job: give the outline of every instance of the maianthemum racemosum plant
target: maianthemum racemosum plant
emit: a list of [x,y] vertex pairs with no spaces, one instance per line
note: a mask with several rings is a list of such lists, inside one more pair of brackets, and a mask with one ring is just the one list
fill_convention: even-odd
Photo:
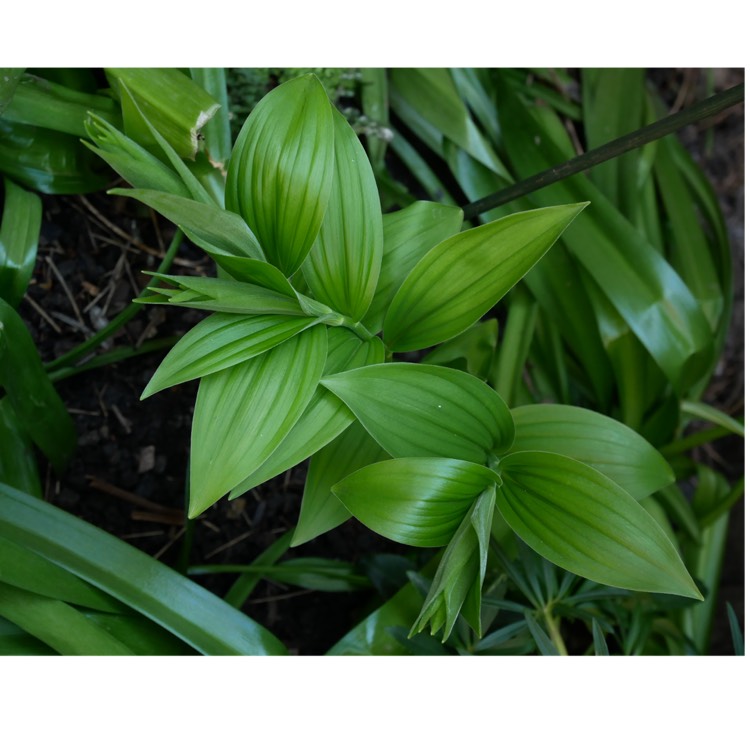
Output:
[[[144,398],[188,380],[200,379],[192,430],[189,514],[193,518],[227,495],[232,499],[309,458],[310,462],[294,545],[310,541],[353,516],[377,533],[403,544],[444,549],[413,633],[429,628],[447,639],[459,615],[481,636],[481,599],[490,543],[515,535],[548,560],[576,574],[610,586],[703,599],[671,541],[639,501],[674,481],[669,465],[640,435],[612,419],[575,407],[540,404],[510,409],[492,387],[468,371],[398,359],[464,335],[540,260],[586,204],[561,205],[521,212],[465,230],[461,208],[423,201],[383,216],[372,169],[358,138],[312,74],[277,86],[258,104],[245,123],[228,159],[224,205],[204,188],[145,115],[144,120],[174,169],[129,142],[127,178],[137,189],[112,191],[134,197],[170,218],[217,262],[217,278],[160,275],[141,302],[185,306],[210,311],[167,355],[143,393]],[[113,164],[127,139],[104,121],[95,119],[89,130],[97,151]]]

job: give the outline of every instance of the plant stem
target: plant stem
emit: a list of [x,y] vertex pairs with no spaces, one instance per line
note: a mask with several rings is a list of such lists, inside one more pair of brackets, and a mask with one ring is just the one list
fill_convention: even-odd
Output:
[[682,111],[666,117],[656,122],[625,135],[563,163],[532,176],[477,201],[468,204],[463,208],[465,219],[471,219],[494,208],[536,191],[558,181],[585,170],[663,137],[685,126],[714,115],[728,108],[744,101],[744,84],[740,84],[721,93],[708,98]]
[[[125,308],[107,325],[90,338],[52,362],[45,364],[45,369],[49,372],[53,372],[67,365],[75,363],[110,337],[134,317],[142,309],[142,305],[134,301]],[[156,273],[166,273],[171,265],[184,236],[181,230],[177,229],[173,238],[158,268]],[[135,299],[152,294],[143,292]]]
[[565,644],[563,640],[559,629],[557,620],[552,616],[550,606],[549,604],[544,608],[543,613],[546,625],[551,638],[560,655],[567,656],[568,652]]

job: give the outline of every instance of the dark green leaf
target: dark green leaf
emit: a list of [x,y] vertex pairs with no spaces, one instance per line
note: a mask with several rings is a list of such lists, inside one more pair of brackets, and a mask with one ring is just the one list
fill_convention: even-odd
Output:
[[[422,364],[442,365],[464,371],[484,381],[488,379],[498,340],[498,322],[495,317],[476,324],[463,333],[447,342],[433,349],[421,360]],[[507,337],[507,329],[503,338]]]
[[592,630],[595,654],[598,656],[609,656],[609,651],[604,634],[598,621],[595,617],[592,621]]
[[527,626],[531,635],[534,640],[541,655],[546,656],[559,656],[560,654],[548,635],[536,621],[530,612],[526,611],[524,614]]
[[20,422],[14,410],[9,398],[4,397],[0,399],[0,482],[7,484],[17,489],[37,497],[42,497],[42,490],[32,444],[29,435]]

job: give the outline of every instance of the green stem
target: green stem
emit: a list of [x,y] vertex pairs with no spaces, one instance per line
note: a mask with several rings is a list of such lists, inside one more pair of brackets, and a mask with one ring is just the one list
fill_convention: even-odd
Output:
[[[49,372],[53,372],[65,366],[77,362],[87,354],[113,335],[142,309],[142,305],[134,300],[125,308],[107,325],[90,338],[52,362],[45,364],[45,369]],[[170,267],[184,236],[181,230],[177,229],[170,245],[155,273],[165,273]],[[136,299],[137,300],[152,293],[143,291]]]
[[482,199],[468,204],[463,209],[465,217],[468,220],[499,206],[517,199],[570,176],[589,169],[599,164],[672,133],[681,128],[716,114],[728,108],[744,101],[744,84],[740,84],[704,100],[680,112],[666,117],[654,123],[625,135],[563,163],[532,176]]
[[728,435],[732,434],[730,430],[724,427],[719,426],[705,430],[700,431],[662,447],[660,451],[664,457],[671,457],[680,454],[691,449]]
[[568,652],[565,644],[560,632],[558,622],[551,614],[550,606],[548,605],[543,611],[545,621],[550,637],[558,651],[562,656],[567,656]]

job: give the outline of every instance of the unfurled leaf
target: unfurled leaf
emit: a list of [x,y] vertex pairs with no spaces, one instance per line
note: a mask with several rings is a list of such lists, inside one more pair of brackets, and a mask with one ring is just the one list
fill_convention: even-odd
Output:
[[307,282],[315,298],[357,322],[363,317],[374,296],[380,270],[383,251],[383,229],[378,191],[369,161],[356,135],[344,117],[333,108],[334,142],[334,169],[331,191],[325,216],[316,240],[302,268]]
[[266,262],[247,257],[240,257],[217,252],[213,250],[206,251],[221,268],[232,276],[235,280],[260,286],[294,299],[300,296],[294,289],[288,280],[278,268]]
[[30,334],[17,312],[0,298],[0,385],[4,388],[19,422],[49,459],[58,472],[62,470],[75,449],[76,437],[73,422],[47,375]]
[[497,492],[497,506],[512,529],[535,551],[557,565],[576,574],[604,584],[634,590],[675,594],[698,599],[702,597],[687,571],[678,553],[657,523],[631,496],[610,479],[587,465],[565,456],[535,451],[509,454],[501,460],[499,468],[503,481]]
[[438,456],[485,463],[492,452],[503,453],[513,441],[513,421],[506,405],[495,391],[480,380],[464,372],[438,366],[408,363],[388,363],[363,368],[325,377],[321,382],[347,404],[363,425],[383,448],[394,457]]
[[395,541],[421,547],[443,546],[448,543],[478,495],[499,480],[497,474],[481,465],[465,461],[442,458],[400,458],[368,465],[345,478],[333,487],[333,491],[356,518],[377,533]]
[[169,304],[219,312],[252,315],[274,314],[285,315],[305,315],[298,301],[276,291],[254,284],[210,277],[174,276],[152,273],[152,276],[175,286],[175,288],[153,286],[147,287],[155,296],[137,298],[140,303],[151,304]]
[[[271,456],[255,471],[241,482],[229,495],[232,499],[298,464],[321,449],[349,426],[355,418],[346,406],[323,386],[319,384],[301,417]],[[327,332],[328,338],[328,354],[323,374],[340,372],[383,361],[384,355],[382,342],[378,337],[365,342],[346,329],[329,328]]]
[[410,635],[421,632],[430,621],[432,635],[443,629],[443,643],[449,638],[459,614],[463,614],[480,639],[482,635],[481,612],[481,592],[486,570],[487,558],[495,501],[495,485],[482,492],[464,518],[444,552],[421,612],[414,625]]
[[193,422],[190,473],[190,493],[189,516],[196,517],[263,464],[279,445],[303,413],[317,386],[326,360],[327,344],[325,328],[315,326],[270,350],[251,359],[203,378],[199,387]]
[[223,313],[215,313],[199,323],[184,336],[178,342],[167,355],[152,377],[142,395],[142,400],[163,389],[194,379],[200,378],[252,358],[276,346],[318,322],[316,318],[278,315],[261,315],[251,316]]
[[42,217],[42,206],[39,196],[22,189],[6,178],[4,182],[5,196],[0,229],[0,299],[4,299],[11,307],[17,308],[26,291],[34,267]]
[[207,203],[153,190],[114,189],[109,193],[131,197],[149,206],[180,227],[190,239],[194,240],[201,247],[206,244],[209,251],[216,248],[240,257],[253,258],[260,261],[266,260],[257,240],[250,229],[241,217],[236,214]]
[[384,337],[386,343],[393,351],[406,351],[425,348],[452,338],[468,328],[501,299],[542,257],[585,204],[575,204],[517,213],[466,231],[445,240],[428,252],[411,271],[393,299],[385,318]]
[[294,532],[292,546],[297,546],[311,540],[332,529],[349,519],[352,515],[333,492],[331,488],[338,482],[364,466],[388,459],[388,454],[376,443],[359,422],[355,421],[336,438],[312,456],[308,470],[298,522]]
[[320,82],[311,74],[287,82],[272,90],[254,109],[242,129],[235,144],[228,168],[226,192],[226,207],[244,218],[259,241],[268,259],[289,277],[301,266],[320,230],[328,203],[334,171],[334,129],[330,102]]
[[460,208],[427,201],[418,201],[405,209],[383,216],[383,259],[374,299],[363,321],[368,330],[381,330],[386,311],[394,295],[416,263],[433,247],[459,231],[463,220],[463,213]]
[[516,427],[515,440],[510,452],[539,451],[562,454],[591,466],[611,479],[638,501],[675,481],[673,473],[664,457],[640,435],[616,420],[592,411],[571,406],[546,404],[521,406],[510,411]]

